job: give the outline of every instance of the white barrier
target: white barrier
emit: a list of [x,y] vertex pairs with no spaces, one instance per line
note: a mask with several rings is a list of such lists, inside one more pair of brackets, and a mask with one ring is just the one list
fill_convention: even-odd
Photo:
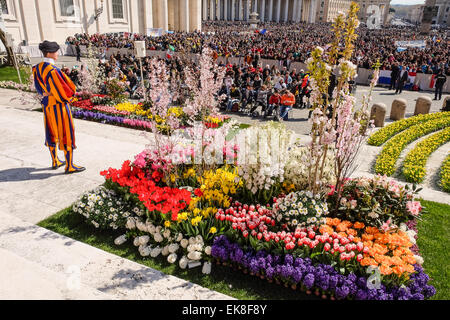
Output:
[[[430,88],[431,74],[426,74],[418,73],[413,83],[419,86],[420,90],[427,91],[431,91],[435,88]],[[373,70],[362,68],[358,68],[358,76],[356,79],[356,84],[366,85],[370,85],[370,77],[373,72]],[[220,63],[244,64],[244,57],[227,57],[220,56],[216,62]],[[125,48],[106,48],[106,57],[108,58],[112,55],[118,52],[122,54],[132,54],[134,50]],[[281,68],[280,61],[271,59],[261,59],[262,66],[264,67],[268,64],[271,68],[274,64],[277,68]],[[292,62],[290,66],[290,70],[295,68],[298,72],[302,69],[306,71],[307,69],[306,64],[301,62]],[[147,50],[147,56],[158,56],[161,58],[166,58],[166,51]],[[443,88],[443,93],[450,93],[450,77],[447,75],[447,80]],[[65,46],[64,51],[69,55],[75,55],[75,46]],[[87,50],[85,46],[80,46],[82,56],[87,54]],[[198,54],[190,54],[191,58],[198,62]],[[177,52],[170,52],[170,55],[177,56]],[[101,52],[104,48],[99,48]]]

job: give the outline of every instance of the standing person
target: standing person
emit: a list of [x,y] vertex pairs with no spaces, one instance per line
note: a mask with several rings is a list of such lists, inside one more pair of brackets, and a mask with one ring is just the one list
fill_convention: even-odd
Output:
[[438,95],[440,101],[442,96],[443,87],[447,79],[445,75],[444,76],[443,71],[441,68],[438,72],[437,76],[435,78],[435,96],[434,100],[438,100]]
[[405,84],[408,78],[408,69],[410,68],[404,67],[401,72],[397,83],[397,86],[395,94],[399,93],[400,94],[401,94]]
[[[85,168],[73,164],[73,151],[76,147],[75,142],[75,134],[70,105],[74,100],[76,88],[72,81],[60,69],[55,66],[55,62],[58,58],[59,45],[55,42],[45,41],[38,46],[44,56],[44,61],[38,64],[33,67],[33,74],[35,81],[35,86],[39,95],[43,96],[42,103],[44,117],[45,135],[45,144],[49,149],[52,160],[52,168],[57,169],[65,164],[65,174],[81,172],[85,170]],[[60,161],[57,156],[57,148],[64,151],[66,162]]]
[[81,50],[79,44],[79,42],[77,42],[76,45],[76,56],[77,62],[81,62]]
[[393,65],[391,73],[391,78],[389,90],[396,89],[397,80],[400,72],[400,70],[397,62]]

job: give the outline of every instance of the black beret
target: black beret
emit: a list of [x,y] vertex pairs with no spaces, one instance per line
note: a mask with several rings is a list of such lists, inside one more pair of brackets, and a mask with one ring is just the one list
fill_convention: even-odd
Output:
[[46,52],[50,53],[57,52],[60,48],[60,47],[56,42],[52,42],[45,40],[45,41],[40,44],[39,43],[39,48],[42,52]]

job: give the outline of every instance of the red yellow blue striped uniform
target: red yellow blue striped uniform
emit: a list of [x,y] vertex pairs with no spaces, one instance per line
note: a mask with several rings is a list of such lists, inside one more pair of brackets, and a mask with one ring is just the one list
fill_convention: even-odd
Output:
[[76,147],[73,120],[70,108],[70,103],[74,101],[74,96],[76,92],[76,88],[72,81],[61,70],[51,63],[45,62],[41,62],[33,67],[33,73],[36,89],[39,94],[43,96],[42,103],[44,117],[45,133],[45,145],[49,147],[52,158],[54,168],[62,165],[63,163],[59,161],[56,155],[56,147],[64,151],[66,158],[66,170],[72,170],[78,168],[72,164],[72,155],[73,151]]

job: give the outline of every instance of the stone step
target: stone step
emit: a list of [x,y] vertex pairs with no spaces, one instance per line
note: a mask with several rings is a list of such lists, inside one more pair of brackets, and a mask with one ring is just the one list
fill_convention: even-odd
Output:
[[95,300],[99,299],[106,300],[112,299],[111,296],[88,286],[77,281],[76,272],[71,275],[65,275],[48,269],[36,263],[21,257],[14,253],[4,249],[0,249],[0,271],[0,298],[8,300],[63,300],[72,299]]
[[[232,298],[189,282],[106,252],[24,221],[0,210],[0,250],[7,253],[0,265],[0,271],[2,283],[7,281],[9,272],[5,270],[20,271],[25,280],[20,283],[20,290],[12,289],[0,291],[0,298],[20,297],[25,298],[38,298],[41,291],[36,289],[36,285],[43,284],[51,279],[51,275],[58,274],[57,281],[54,285],[49,287],[48,296],[64,299],[89,299],[94,298],[129,299],[204,300],[227,300]],[[65,284],[76,276],[79,273],[81,286],[76,292],[69,292]]]

